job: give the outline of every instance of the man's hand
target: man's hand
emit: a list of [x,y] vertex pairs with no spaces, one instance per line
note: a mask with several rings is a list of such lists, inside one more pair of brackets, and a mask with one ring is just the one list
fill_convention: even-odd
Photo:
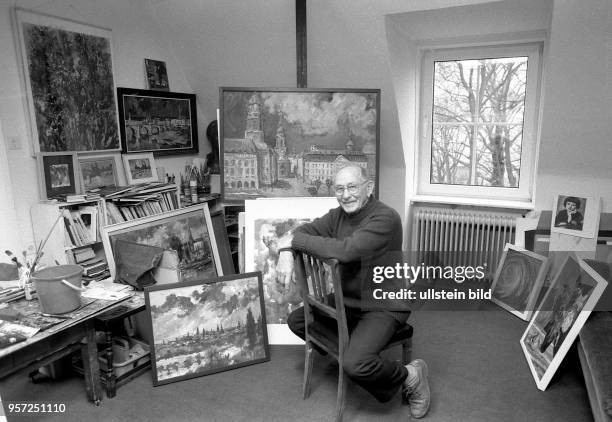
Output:
[[289,251],[281,251],[279,256],[276,269],[277,273],[277,280],[281,283],[286,286],[292,281],[292,277],[294,265],[293,254]]

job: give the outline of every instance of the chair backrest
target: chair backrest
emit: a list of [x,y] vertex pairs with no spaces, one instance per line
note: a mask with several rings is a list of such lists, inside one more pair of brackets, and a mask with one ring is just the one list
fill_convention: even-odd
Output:
[[[311,340],[333,355],[342,356],[348,344],[349,336],[338,264],[338,259],[324,259],[315,255],[300,251],[294,251],[295,267],[295,277],[303,297],[306,327],[306,341]],[[337,343],[335,347],[321,340],[317,335],[321,331],[315,329],[315,313],[323,314],[337,320]],[[324,336],[328,341],[330,336]]]

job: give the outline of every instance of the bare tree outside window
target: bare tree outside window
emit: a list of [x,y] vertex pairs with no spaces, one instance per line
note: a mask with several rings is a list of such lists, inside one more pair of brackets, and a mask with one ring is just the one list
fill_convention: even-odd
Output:
[[440,184],[518,188],[520,177],[528,61],[528,57],[507,57],[472,60],[438,61],[434,62],[430,184]]

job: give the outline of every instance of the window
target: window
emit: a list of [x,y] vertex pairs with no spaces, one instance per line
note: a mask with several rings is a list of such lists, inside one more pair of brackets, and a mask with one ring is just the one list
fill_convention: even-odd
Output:
[[418,160],[418,193],[424,195],[438,195],[472,197],[531,202],[537,146],[537,131],[542,43],[511,46],[424,50],[421,74],[421,121]]

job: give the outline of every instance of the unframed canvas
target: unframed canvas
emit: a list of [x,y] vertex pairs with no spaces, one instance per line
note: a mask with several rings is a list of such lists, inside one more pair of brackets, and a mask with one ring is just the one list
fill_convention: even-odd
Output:
[[196,280],[191,282],[149,287],[145,290],[146,307],[149,318],[153,342],[151,349],[153,382],[155,386],[232,369],[262,362],[269,361],[270,357],[265,325],[266,322],[261,273],[249,273],[218,278]]
[[491,287],[492,296],[491,300],[498,305],[524,320],[529,321],[534,310],[548,269],[547,258],[535,253],[511,244],[506,244]]
[[110,30],[15,8],[14,19],[14,32],[19,45],[18,52],[20,59],[28,111],[30,135],[34,152],[67,151],[105,151],[120,149],[118,132]]
[[537,386],[541,390],[545,390],[579,332],[605,289],[607,282],[600,275],[581,259],[572,254],[567,256],[521,339],[520,343]]
[[114,254],[114,244],[118,239],[173,250],[177,252],[179,260],[178,267],[184,281],[199,280],[223,275],[221,263],[208,206],[204,203],[147,217],[102,227],[102,237],[104,248],[112,278],[116,279],[116,258]]
[[169,86],[166,68],[166,63],[162,61],[155,60],[149,59],[144,59],[145,67],[145,76],[147,81],[148,89],[151,89],[167,91],[169,90]]
[[277,278],[276,267],[279,252],[275,242],[286,232],[325,214],[331,209],[338,207],[336,198],[324,197],[322,198],[269,198],[245,201],[245,271],[261,271],[264,288],[264,297],[268,326],[268,335],[271,344],[302,344],[303,342],[288,329],[287,322],[288,313],[302,304],[301,295],[296,284],[282,285]]
[[220,103],[221,177],[221,189],[224,200],[238,202],[259,197],[298,197],[333,196],[332,184],[334,176],[338,169],[350,163],[365,167],[369,176],[375,183],[374,195],[378,192],[379,131],[380,109],[380,89],[294,89],[272,88],[222,88],[220,90]]
[[[553,204],[553,215],[551,223],[551,232],[555,232],[575,236],[594,239],[597,235],[599,226],[601,201],[599,197],[587,197],[579,195],[568,195],[560,194],[555,196]],[[565,205],[569,203],[575,203],[575,214],[568,216],[568,210]]]

